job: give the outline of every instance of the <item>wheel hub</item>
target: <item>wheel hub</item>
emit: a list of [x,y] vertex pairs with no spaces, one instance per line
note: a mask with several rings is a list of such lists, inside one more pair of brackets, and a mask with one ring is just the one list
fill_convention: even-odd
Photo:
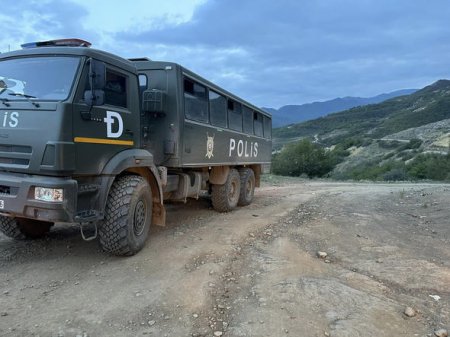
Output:
[[144,201],[140,200],[139,200],[135,207],[134,218],[133,230],[135,235],[138,236],[142,234],[144,230],[146,222],[146,205]]

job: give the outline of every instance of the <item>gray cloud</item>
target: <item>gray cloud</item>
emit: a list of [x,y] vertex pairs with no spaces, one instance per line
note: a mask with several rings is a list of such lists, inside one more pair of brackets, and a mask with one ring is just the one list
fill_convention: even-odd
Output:
[[[270,1],[231,0],[227,1],[209,1],[197,10],[192,21],[174,27],[160,26],[160,28],[136,33],[129,32],[117,34],[116,38],[147,49],[150,54],[167,56],[175,61],[189,65],[195,71],[218,80],[220,84],[261,105],[276,106],[351,95],[372,95],[401,88],[422,86],[441,77],[448,77],[450,27],[447,23],[450,16],[450,3],[444,0],[428,1],[347,0],[331,1]],[[240,80],[222,76],[231,70],[241,75]],[[227,55],[225,50],[241,50],[241,53]],[[220,53],[224,53],[224,57],[220,59]],[[167,54],[160,52],[165,49]]]
[[[150,22],[137,31],[129,30],[112,34],[103,32],[101,28],[89,30],[83,29],[83,21],[88,14],[85,8],[70,1],[44,0],[26,2],[3,0],[1,17],[4,35],[0,42],[3,52],[6,44],[16,40],[18,45],[23,42],[61,37],[78,37],[90,40],[95,47],[102,48],[125,57],[147,56],[180,63],[242,97],[258,105],[277,107],[287,104],[296,104],[345,96],[369,96],[402,88],[421,87],[440,78],[449,78],[450,60],[450,26],[448,22],[450,7],[448,0],[376,0],[282,0],[278,1],[260,0],[209,0],[197,8],[192,19],[187,23],[176,24],[161,17]],[[114,14],[113,20],[120,20],[120,15]]]
[[47,39],[74,37],[78,37],[88,39],[96,39],[97,35],[84,29],[82,23],[83,19],[88,13],[84,8],[70,1],[46,0],[25,2],[9,0],[2,0],[2,14],[0,14],[3,24],[3,38],[0,38],[2,50],[4,51],[6,43],[17,49],[22,43]]

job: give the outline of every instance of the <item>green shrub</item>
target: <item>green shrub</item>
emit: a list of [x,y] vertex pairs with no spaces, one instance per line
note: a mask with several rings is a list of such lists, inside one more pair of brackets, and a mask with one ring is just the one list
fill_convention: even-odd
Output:
[[330,152],[326,152],[323,148],[318,145],[313,143],[307,139],[304,139],[296,143],[286,145],[280,153],[274,155],[272,161],[272,169],[275,174],[290,176],[300,176],[305,173],[308,177],[321,177],[330,172],[334,165],[334,160]]
[[348,172],[348,176],[352,179],[357,180],[406,180],[406,173],[401,173],[405,171],[404,164],[405,163],[397,161],[391,160],[380,165],[377,161],[371,162],[367,162],[363,164],[353,168]]
[[415,154],[412,152],[411,151],[407,152],[406,151],[399,154],[399,157],[404,161],[406,161],[414,157]]
[[446,180],[450,180],[450,155],[432,154],[424,154],[416,157],[412,162],[408,164],[407,169],[408,173],[412,178],[417,179],[427,179],[443,181]]
[[382,179],[385,181],[403,181],[408,179],[407,173],[404,167],[395,167],[390,170],[391,171],[386,172],[382,175]]

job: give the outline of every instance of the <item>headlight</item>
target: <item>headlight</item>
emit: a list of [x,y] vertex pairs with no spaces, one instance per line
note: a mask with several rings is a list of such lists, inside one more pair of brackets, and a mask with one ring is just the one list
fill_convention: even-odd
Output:
[[44,201],[51,202],[62,202],[63,200],[63,189],[58,189],[39,187],[35,187],[34,199]]

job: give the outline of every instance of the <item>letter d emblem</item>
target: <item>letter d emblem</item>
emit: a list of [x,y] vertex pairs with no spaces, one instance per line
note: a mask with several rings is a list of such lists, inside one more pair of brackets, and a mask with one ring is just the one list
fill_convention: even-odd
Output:
[[[116,112],[112,111],[106,111],[106,116],[103,121],[107,124],[107,137],[110,138],[118,138],[122,135],[123,131],[123,121],[120,114]],[[116,122],[116,120],[118,124],[118,128],[117,131],[113,131],[113,126]]]

